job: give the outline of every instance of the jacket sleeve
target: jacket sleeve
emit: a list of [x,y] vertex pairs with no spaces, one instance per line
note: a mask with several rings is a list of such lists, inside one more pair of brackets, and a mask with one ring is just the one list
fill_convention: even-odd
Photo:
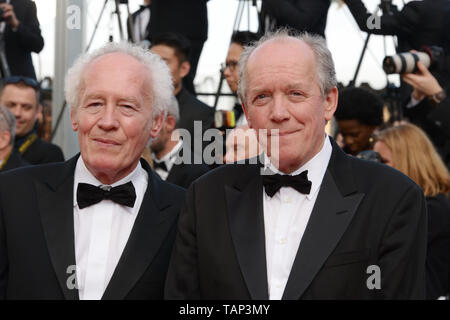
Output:
[[418,186],[413,185],[406,191],[396,204],[392,214],[384,230],[378,254],[379,258],[379,264],[381,275],[381,282],[380,299],[425,299],[426,259],[427,237],[427,219],[426,204],[423,192]]
[[43,49],[44,45],[44,40],[41,33],[39,22],[37,16],[37,11],[36,6],[34,2],[30,1],[24,17],[17,17],[20,22],[19,26],[16,32],[12,32],[12,30],[9,30],[11,36],[17,37],[20,44],[25,50],[33,52],[38,53]]
[[372,34],[383,35],[395,35],[404,37],[413,34],[417,27],[420,20],[420,9],[417,4],[416,0],[405,5],[401,11],[393,13],[392,15],[382,15],[380,19],[380,24],[379,28],[375,28],[369,29],[367,22],[372,13],[369,13],[361,0],[344,0],[361,30]]
[[185,205],[180,214],[178,225],[178,229],[174,247],[168,271],[165,287],[165,299],[181,300],[188,299],[201,299],[198,276],[197,245],[195,214],[196,207],[195,204],[195,183],[193,183],[186,193]]
[[322,17],[324,13],[327,13],[329,6],[329,0],[313,0],[309,1],[301,0],[292,1],[282,0],[263,0],[266,11],[276,19],[279,24],[289,26],[299,30],[304,30],[316,24]]

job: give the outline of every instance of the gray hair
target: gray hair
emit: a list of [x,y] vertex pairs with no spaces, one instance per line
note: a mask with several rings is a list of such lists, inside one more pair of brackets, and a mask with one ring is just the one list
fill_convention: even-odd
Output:
[[157,55],[139,46],[131,44],[127,42],[109,43],[91,53],[82,54],[68,71],[65,78],[65,97],[68,104],[72,109],[77,108],[80,102],[79,97],[81,86],[82,76],[88,65],[96,59],[102,56],[113,53],[121,53],[126,54],[138,60],[146,68],[151,81],[152,110],[154,116],[161,114],[162,112],[166,113],[168,105],[171,103],[171,98],[173,95],[173,86],[169,69],[166,63]]
[[167,109],[167,115],[170,115],[174,117],[177,123],[178,123],[179,119],[180,119],[179,108],[179,104],[175,96],[173,94],[171,98],[171,102],[168,106]]
[[315,56],[317,65],[316,67],[320,90],[323,97],[325,97],[333,88],[337,86],[337,82],[333,59],[331,53],[327,47],[325,39],[318,35],[310,34],[306,32],[302,33],[297,33],[289,29],[283,28],[271,33],[264,35],[260,40],[249,46],[245,47],[243,52],[240,57],[239,64],[239,76],[238,93],[241,99],[245,103],[247,85],[246,72],[247,64],[250,57],[254,50],[269,41],[281,41],[289,39],[296,39],[301,41],[308,45],[312,50]]
[[6,131],[10,131],[11,139],[10,144],[13,145],[14,143],[16,128],[16,120],[14,114],[6,107],[2,105],[0,105],[0,132]]

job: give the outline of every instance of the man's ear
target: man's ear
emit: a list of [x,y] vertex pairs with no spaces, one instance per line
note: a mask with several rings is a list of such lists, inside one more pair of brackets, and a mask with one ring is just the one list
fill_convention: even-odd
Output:
[[11,135],[9,131],[5,130],[6,131],[0,132],[0,149],[4,149],[5,148],[9,145],[10,145],[11,139]]
[[164,118],[164,112],[160,112],[162,113],[156,115],[153,119],[152,121],[152,125],[150,133],[150,137],[153,138],[157,137],[158,134],[162,127]]
[[180,74],[180,77],[182,78],[186,77],[189,74],[191,66],[190,65],[189,61],[183,61],[180,66],[179,70]]
[[78,129],[78,120],[77,113],[76,109],[72,108],[71,109],[70,115],[71,117],[71,125],[74,132],[75,130],[75,133]]
[[171,132],[175,130],[176,128],[176,120],[174,116],[172,115],[167,115],[164,125],[167,131],[167,132]]
[[338,89],[335,87],[330,90],[330,91],[326,96],[324,100],[324,116],[326,121],[330,121],[332,118],[336,110],[338,101]]

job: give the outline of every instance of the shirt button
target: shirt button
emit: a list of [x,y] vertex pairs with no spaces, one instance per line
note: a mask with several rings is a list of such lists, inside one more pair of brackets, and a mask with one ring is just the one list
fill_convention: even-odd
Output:
[[277,284],[276,287],[278,289],[282,288],[281,287],[281,284]]
[[282,244],[286,244],[287,240],[284,236],[283,238],[280,238],[279,243]]
[[285,202],[287,203],[291,203],[292,202],[292,198],[291,197],[287,197],[286,199],[285,197]]

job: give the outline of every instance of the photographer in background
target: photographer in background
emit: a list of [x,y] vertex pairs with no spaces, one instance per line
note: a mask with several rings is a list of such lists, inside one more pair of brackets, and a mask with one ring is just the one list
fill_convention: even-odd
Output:
[[305,31],[311,33],[318,34],[325,38],[325,30],[328,10],[331,2],[330,0],[262,0],[262,6],[260,16],[260,23],[259,34],[263,34],[281,27],[288,27],[297,30],[301,32]]
[[34,2],[30,0],[2,0],[0,4],[0,11],[3,15],[0,14],[0,38],[4,43],[5,52],[7,61],[11,75],[15,75],[24,76],[36,79],[36,76],[31,57],[31,52],[39,53],[43,49],[44,41],[42,37],[36,10],[36,6]]
[[368,22],[372,14],[368,12],[364,4],[361,0],[344,0],[361,30],[372,34],[398,36],[398,45],[397,52],[403,52],[413,49],[420,50],[424,45],[431,46],[429,45],[444,47],[444,39],[445,33],[444,26],[447,15],[447,9],[450,3],[449,0],[434,0],[412,1],[407,3],[400,12],[393,4],[391,0],[381,0],[380,4],[383,14],[380,18],[380,24],[372,28]]
[[402,80],[413,87],[413,91],[405,109],[405,115],[410,121],[423,129],[428,135],[446,163],[450,168],[450,101],[443,86],[439,82],[423,64],[419,61],[417,65],[418,70],[414,73],[406,73],[402,75]]

